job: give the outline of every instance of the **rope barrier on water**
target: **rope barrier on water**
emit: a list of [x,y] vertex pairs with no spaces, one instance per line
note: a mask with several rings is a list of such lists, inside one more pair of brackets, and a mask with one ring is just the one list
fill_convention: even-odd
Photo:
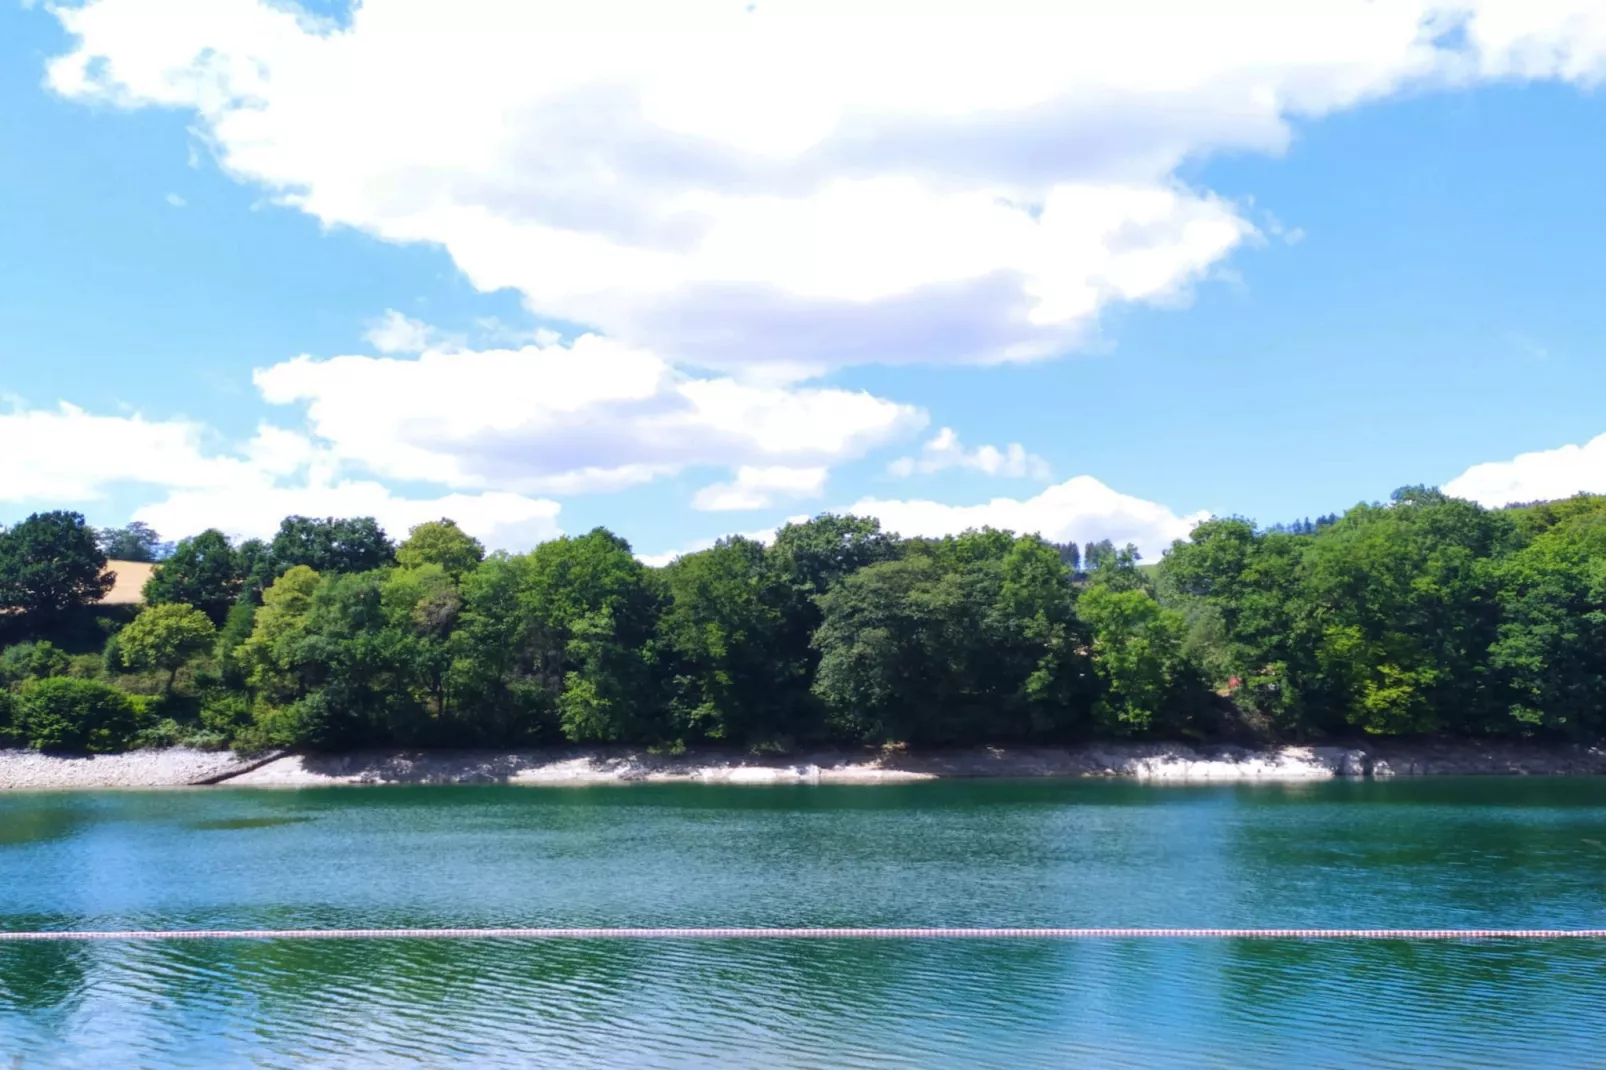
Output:
[[0,931],[0,942],[103,942],[214,940],[389,940],[422,939],[613,940],[722,940],[741,939],[798,940],[1061,940],[1166,939],[1455,941],[1460,940],[1606,940],[1606,929],[1383,929],[1259,928],[871,928],[867,927],[791,928],[693,927],[688,928],[423,928],[353,929],[53,931]]

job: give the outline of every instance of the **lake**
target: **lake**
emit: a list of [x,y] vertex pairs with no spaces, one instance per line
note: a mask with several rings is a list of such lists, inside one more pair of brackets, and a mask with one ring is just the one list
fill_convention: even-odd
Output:
[[[646,785],[553,789],[470,787],[0,795],[0,929],[712,925],[809,926],[1606,927],[1606,778],[1487,778],[1182,787],[1083,781],[950,781],[891,786],[738,787]],[[557,942],[393,940],[0,945],[0,1048],[14,1067],[421,1066],[707,1067],[1606,1066],[1606,942],[1327,943],[1288,941],[911,942]]]

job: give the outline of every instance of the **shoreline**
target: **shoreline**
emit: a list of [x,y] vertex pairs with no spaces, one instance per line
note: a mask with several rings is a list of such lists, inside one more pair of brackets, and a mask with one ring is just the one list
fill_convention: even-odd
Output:
[[982,747],[930,751],[817,749],[789,755],[764,755],[708,750],[669,756],[631,747],[577,746],[511,750],[379,750],[334,754],[276,752],[248,757],[182,748],[79,757],[52,756],[24,750],[0,750],[0,791],[190,788],[207,787],[292,788],[334,786],[485,784],[548,786],[658,782],[730,784],[877,784],[965,778],[1100,778],[1162,783],[1297,782],[1445,775],[1595,775],[1606,773],[1606,745],[1548,745],[1481,741],[1367,742],[1348,745],[1245,747],[1238,745],[1118,742],[1069,747]]

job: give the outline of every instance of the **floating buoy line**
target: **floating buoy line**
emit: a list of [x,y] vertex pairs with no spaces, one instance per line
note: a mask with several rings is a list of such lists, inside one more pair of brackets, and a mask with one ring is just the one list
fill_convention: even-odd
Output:
[[1565,940],[1606,940],[1606,929],[1197,928],[901,927],[547,927],[531,928],[262,929],[73,930],[0,931],[0,943],[41,942],[95,942],[474,939],[574,941],[585,940],[1091,940],[1172,939],[1398,941]]

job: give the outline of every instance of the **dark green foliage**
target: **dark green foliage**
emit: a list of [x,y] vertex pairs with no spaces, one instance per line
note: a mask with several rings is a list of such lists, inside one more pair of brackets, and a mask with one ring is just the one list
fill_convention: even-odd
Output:
[[148,604],[176,603],[194,606],[206,614],[215,625],[222,625],[230,607],[239,596],[245,574],[237,554],[223,534],[213,528],[194,536],[180,541],[170,556],[159,565],[145,585],[143,596]]
[[96,681],[58,677],[29,682],[16,698],[16,735],[27,745],[39,750],[56,753],[105,753],[126,749],[139,727],[135,707],[129,696],[113,687]]
[[1075,630],[1069,576],[1056,550],[1034,538],[1016,540],[1004,532],[979,532],[915,547],[902,559],[877,563],[855,571],[819,599],[824,619],[813,640],[821,655],[814,689],[831,711],[831,727],[842,736],[863,741],[953,745],[988,739],[1061,738],[1085,727],[1088,716],[1085,655]]
[[1088,542],[1082,556],[1082,567],[1089,572],[1096,570],[1105,560],[1115,557],[1117,551],[1112,541],[1107,539],[1094,542]]
[[48,640],[20,642],[8,647],[0,655],[0,685],[16,685],[28,680],[68,674],[70,657]]
[[297,565],[304,565],[321,574],[365,572],[391,565],[395,559],[395,551],[385,533],[372,517],[321,519],[293,516],[285,519],[267,549],[266,557],[274,577]]
[[658,624],[670,687],[670,719],[686,736],[740,743],[790,741],[818,734],[818,705],[809,693],[808,662],[787,649],[787,617],[798,594],[760,544],[738,537],[720,541],[712,549],[682,556],[664,570],[669,596]]
[[34,514],[0,534],[0,609],[22,613],[35,628],[51,624],[69,610],[99,601],[115,582],[115,577],[106,573],[106,558],[98,545],[94,531],[85,524],[82,514],[60,511]]
[[120,528],[100,528],[96,536],[99,547],[108,559],[147,563],[159,561],[173,550],[172,545],[161,541],[160,536],[146,524],[137,521]]

